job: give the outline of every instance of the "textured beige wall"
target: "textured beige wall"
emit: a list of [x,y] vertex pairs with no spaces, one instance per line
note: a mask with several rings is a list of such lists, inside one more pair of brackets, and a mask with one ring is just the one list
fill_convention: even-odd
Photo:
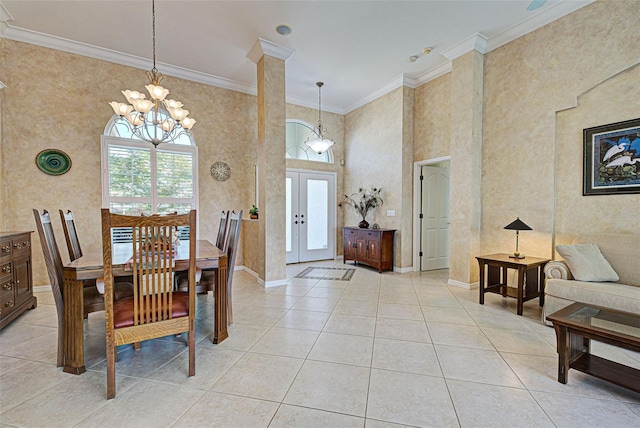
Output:
[[400,213],[395,215],[400,215],[400,220],[401,224],[399,237],[396,241],[399,248],[395,262],[396,267],[403,268],[410,268],[413,263],[413,178],[414,140],[414,89],[403,87],[402,124],[402,161],[401,159],[402,183],[401,194],[402,196]]
[[265,55],[258,61],[258,156],[260,197],[259,204],[260,212],[258,228],[261,252],[264,256],[264,274],[259,276],[267,283],[277,283],[286,279],[286,231],[285,227],[286,195],[286,163],[285,159],[286,141],[285,66],[285,61]]
[[[384,204],[368,214],[367,220],[370,224],[378,223],[381,228],[396,229],[394,265],[401,266],[405,258],[402,253],[403,225],[402,221],[403,215],[411,216],[411,210],[407,213],[403,212],[404,189],[403,184],[407,174],[411,175],[411,171],[403,171],[404,152],[403,139],[403,129],[404,88],[399,88],[347,114],[345,120],[345,184],[344,189],[346,194],[356,193],[359,187],[381,187]],[[344,207],[343,210],[345,226],[356,225],[361,219],[354,211]],[[385,212],[390,209],[396,210],[396,217],[387,217]],[[407,231],[407,237],[411,238],[411,231]]]
[[[334,157],[334,163],[332,164],[294,159],[286,159],[286,168],[328,172],[332,172],[336,173],[336,201],[341,201],[344,194],[344,176],[343,172],[345,168],[341,163],[344,158],[345,149],[344,134],[344,116],[323,111],[322,116],[323,124],[328,132],[324,135],[333,140],[335,144],[331,147]],[[291,104],[287,104],[286,109],[286,114],[287,120],[292,119],[302,120],[315,127],[317,126],[318,110]],[[343,224],[343,210],[338,209],[336,215],[336,226],[335,235],[336,255],[342,255],[342,230],[340,226]]]
[[414,162],[446,156],[450,154],[451,124],[451,72],[422,85],[415,89],[414,122]]
[[[583,170],[583,129],[627,120],[640,118],[640,84],[640,63],[606,80],[578,97],[576,107],[562,111],[557,113],[555,147],[557,160],[555,167],[555,223],[556,243],[565,243],[581,238],[581,235],[607,235],[622,234],[636,236],[634,247],[628,249],[637,255],[640,250],[640,194],[582,196]],[[640,164],[635,163],[636,171],[640,171]],[[635,100],[635,102],[621,102],[621,100]]]
[[[520,250],[529,255],[551,257],[554,210],[554,148],[556,144],[555,112],[574,105],[577,96],[640,60],[640,38],[636,23],[640,14],[640,1],[598,1],[546,26],[488,53],[485,57],[482,194],[482,222],[481,243],[482,253],[509,252],[514,246],[513,233],[502,228],[518,216],[534,230],[520,234]],[[575,229],[590,230],[599,220],[595,216],[590,218],[579,215],[574,222]],[[610,117],[627,116],[622,105],[627,101],[611,99]],[[570,162],[576,183],[562,183],[573,186],[581,184],[581,162]],[[611,211],[610,224],[628,222],[626,213]],[[587,124],[575,123],[574,133],[579,133]],[[558,163],[564,164],[566,154],[558,152]],[[573,156],[582,155],[581,148]]]
[[[126,88],[142,90],[147,82],[144,71],[23,43],[2,40],[2,80],[7,86],[2,92],[2,182],[8,201],[1,207],[2,214],[6,219],[5,230],[36,230],[31,208],[48,209],[54,215],[54,226],[63,260],[68,259],[57,211],[61,208],[74,210],[84,251],[101,251],[100,232],[101,183],[100,168],[100,136],[112,114],[108,101],[124,99],[120,91]],[[199,236],[212,239],[217,228],[220,212],[224,209],[243,209],[247,212],[253,200],[255,152],[257,137],[256,121],[257,114],[256,97],[180,79],[165,77],[163,83],[177,99],[182,100],[198,121],[193,131],[199,149]],[[72,168],[68,173],[58,177],[46,175],[37,169],[34,160],[38,152],[46,148],[60,148],[72,158]],[[35,285],[49,284],[39,240],[34,236],[34,257],[33,272]],[[208,168],[215,161],[226,161],[232,169],[230,180],[223,182],[213,181]]]
[[468,284],[476,282],[478,278],[477,262],[475,258],[478,254],[480,243],[481,193],[480,180],[481,176],[482,154],[483,55],[476,51],[472,51],[454,60],[452,65],[451,82],[451,140],[450,209],[451,213],[450,244],[450,281]]

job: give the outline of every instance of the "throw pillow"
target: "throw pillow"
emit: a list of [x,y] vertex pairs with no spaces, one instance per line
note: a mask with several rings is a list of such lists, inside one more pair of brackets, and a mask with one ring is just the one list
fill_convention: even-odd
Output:
[[557,245],[556,249],[567,264],[572,274],[576,280],[591,282],[618,281],[619,277],[605,258],[596,244],[574,244],[572,245]]

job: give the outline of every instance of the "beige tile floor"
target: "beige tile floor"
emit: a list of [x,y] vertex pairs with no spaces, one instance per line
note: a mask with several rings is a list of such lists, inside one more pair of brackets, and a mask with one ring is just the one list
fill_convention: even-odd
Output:
[[[353,267],[332,261],[288,266],[288,285],[264,290],[251,275],[238,270],[234,277],[234,324],[229,327],[230,337],[219,345],[211,344],[213,310],[211,294],[198,297],[196,376],[188,378],[186,349],[183,337],[171,337],[144,342],[140,351],[124,346],[119,351],[117,367],[117,398],[106,401],[104,314],[94,312],[86,322],[86,374],[73,376],[55,367],[56,343],[55,308],[49,291],[37,293],[38,309],[27,312],[0,333],[0,425],[32,427],[162,427],[397,427],[401,426],[524,427],[640,427],[640,395],[572,370],[567,385],[558,384],[554,329],[540,323],[541,312],[536,300],[525,303],[524,317],[515,316],[515,300],[487,294],[485,306],[477,304],[477,292],[446,286],[447,271],[399,274],[388,272],[381,275],[373,269],[358,266],[351,281],[293,278],[306,267]],[[640,369],[640,354],[596,343],[592,352]]]

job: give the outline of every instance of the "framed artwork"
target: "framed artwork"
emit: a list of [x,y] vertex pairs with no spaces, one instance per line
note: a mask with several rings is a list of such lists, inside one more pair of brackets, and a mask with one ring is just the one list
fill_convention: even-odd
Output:
[[583,186],[583,195],[623,194],[640,193],[640,118],[626,121],[583,129],[584,147]]

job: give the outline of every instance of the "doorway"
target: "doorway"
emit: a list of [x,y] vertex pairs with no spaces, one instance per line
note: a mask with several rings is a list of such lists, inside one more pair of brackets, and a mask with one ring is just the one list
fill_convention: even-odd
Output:
[[286,264],[320,260],[333,259],[335,252],[335,218],[336,214],[335,189],[335,173],[326,173],[311,171],[305,171],[287,170],[286,177]]
[[440,269],[445,269],[449,267],[449,247],[450,225],[449,195],[450,191],[450,164],[449,157],[416,163],[415,168],[416,181],[415,186],[416,190],[416,218],[414,230],[415,239],[414,252],[414,266],[420,271]]

